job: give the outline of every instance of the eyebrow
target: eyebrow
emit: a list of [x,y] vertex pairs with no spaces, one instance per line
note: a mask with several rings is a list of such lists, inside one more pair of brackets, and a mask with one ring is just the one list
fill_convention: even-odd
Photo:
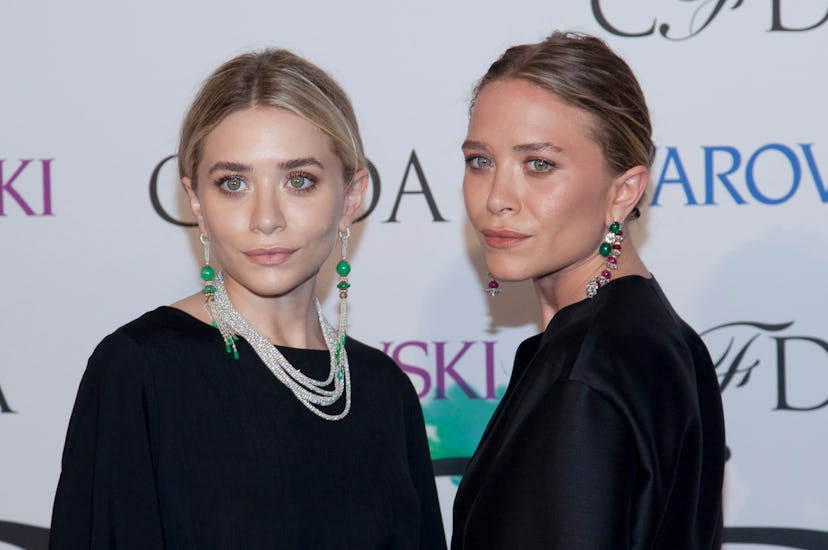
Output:
[[321,161],[314,157],[303,157],[305,158],[300,158],[283,161],[278,164],[279,168],[283,170],[290,170],[306,166],[314,166],[324,170],[324,166]]
[[488,147],[482,142],[467,140],[463,142],[461,149],[471,149],[488,150]]
[[[321,161],[314,157],[305,157],[301,158],[291,159],[279,162],[277,166],[281,170],[291,170],[307,166],[314,166],[324,170],[324,166]],[[224,171],[244,173],[252,171],[252,167],[246,164],[233,162],[220,161],[211,166],[208,172],[208,176],[217,172]]]
[[[563,152],[563,149],[549,142],[532,142],[534,143],[520,144],[513,147],[513,151],[522,153],[544,151],[550,151],[558,153]],[[488,146],[483,142],[467,140],[462,145],[462,149],[481,150],[488,150]]]
[[211,166],[208,172],[208,176],[220,171],[237,172],[248,172],[252,169],[249,165],[233,162],[218,162]]
[[531,143],[517,145],[512,148],[516,152],[527,152],[550,151],[559,153],[564,151],[560,147],[548,142],[537,142]]

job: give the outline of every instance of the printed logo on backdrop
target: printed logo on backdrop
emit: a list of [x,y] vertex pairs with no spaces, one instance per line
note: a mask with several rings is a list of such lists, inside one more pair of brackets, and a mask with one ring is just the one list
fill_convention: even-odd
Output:
[[502,372],[496,368],[496,342],[471,340],[456,342],[408,340],[400,342],[382,342],[382,350],[394,359],[400,368],[409,375],[421,401],[426,424],[430,450],[436,475],[461,476],[464,470],[466,463],[475,450],[487,423],[505,390],[505,385],[498,384],[498,375]]
[[770,371],[763,374],[774,378],[776,391],[774,396],[769,396],[768,407],[775,411],[813,412],[828,407],[828,341],[820,337],[800,334],[793,328],[794,322],[766,323],[751,321],[738,321],[719,325],[700,333],[712,355],[719,378],[722,393],[747,386],[760,370]]
[[702,146],[698,149],[686,150],[671,146],[667,147],[659,175],[654,181],[654,192],[650,205],[659,206],[663,203],[675,204],[681,202],[686,206],[705,206],[731,203],[739,205],[759,204],[773,206],[784,204],[798,196],[828,204],[828,184],[823,177],[823,172],[818,162],[813,143],[801,143],[793,145],[778,143],[769,143],[752,150],[746,150],[728,145]]
[[[613,35],[630,38],[660,36],[666,39],[678,41],[692,38],[700,34],[718,19],[731,19],[741,13],[736,10],[746,4],[745,0],[674,0],[671,6],[668,2],[650,2],[653,6],[657,5],[662,9],[676,8],[680,3],[686,12],[684,16],[675,20],[664,21],[658,14],[642,12],[634,14],[638,20],[632,22],[629,6],[626,1],[598,0],[591,0],[592,11],[596,20],[602,28]],[[803,9],[803,0],[771,0],[767,3],[770,25],[767,32],[803,32],[816,29],[828,21],[828,6],[822,7],[820,12],[811,7]],[[616,7],[615,13],[610,13],[611,7]]]
[[20,159],[16,161],[11,161],[7,159],[0,159],[0,216],[16,215],[21,213],[25,216],[53,216],[52,195],[52,174],[51,170],[53,159]]
[[[775,392],[767,396],[767,405],[770,410],[800,413],[812,413],[828,406],[828,358],[828,341],[821,337],[801,333],[796,330],[794,321],[771,323],[751,321],[737,321],[717,325],[700,333],[711,353],[723,394],[734,391],[748,391],[751,383],[761,376],[772,379]],[[787,548],[816,549],[828,548],[828,532],[777,527],[731,527],[725,529],[724,542],[775,545]]]
[[16,411],[12,409],[7,400],[3,392],[2,385],[0,385],[0,414],[5,413],[15,413]]
[[[397,188],[395,200],[389,216],[383,223],[398,223],[403,198],[412,195],[417,196],[424,201],[433,222],[448,222],[441,214],[422,165],[414,149],[412,150],[402,175],[401,182]],[[164,221],[178,226],[193,227],[197,224],[193,221],[183,219],[177,213],[179,207],[162,205],[160,186],[173,185],[177,190],[180,186],[177,170],[174,175],[161,176],[165,170],[175,170],[174,166],[166,166],[178,155],[170,155],[161,160],[152,171],[149,183],[150,200],[154,210]],[[354,221],[359,222],[365,219],[374,212],[378,204],[382,188],[380,175],[375,165],[369,159],[367,166],[370,177],[370,200],[364,213]]]

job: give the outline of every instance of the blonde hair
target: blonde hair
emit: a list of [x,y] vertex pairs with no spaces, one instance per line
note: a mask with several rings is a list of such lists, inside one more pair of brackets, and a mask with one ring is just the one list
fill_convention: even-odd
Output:
[[567,32],[555,32],[540,43],[514,46],[506,50],[477,84],[473,93],[472,108],[481,90],[491,82],[507,79],[522,79],[545,89],[570,104],[589,112],[597,127],[592,128],[592,137],[601,147],[610,173],[617,176],[635,165],[652,166],[655,150],[652,140],[652,128],[649,113],[643,93],[630,67],[601,40],[589,35]]
[[205,139],[227,116],[235,112],[259,106],[285,109],[311,122],[331,138],[336,153],[343,165],[343,180],[349,185],[358,169],[365,167],[366,163],[363,146],[353,108],[345,92],[328,74],[312,63],[286,50],[280,49],[267,49],[262,51],[242,54],[224,63],[209,76],[197,94],[183,122],[178,149],[179,177],[189,177],[195,188],[197,168],[201,158]]

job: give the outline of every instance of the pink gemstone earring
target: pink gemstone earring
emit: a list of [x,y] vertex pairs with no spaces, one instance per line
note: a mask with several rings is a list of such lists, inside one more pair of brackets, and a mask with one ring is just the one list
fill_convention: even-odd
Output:
[[490,296],[495,296],[501,293],[502,291],[499,283],[494,277],[491,273],[487,273],[490,279],[485,290],[486,294]]
[[594,297],[600,288],[611,280],[612,274],[618,267],[617,262],[617,258],[621,253],[621,243],[623,240],[623,222],[615,221],[609,225],[609,230],[599,248],[599,255],[605,258],[605,268],[601,271],[600,275],[594,277],[588,284],[586,288],[586,296],[590,298]]

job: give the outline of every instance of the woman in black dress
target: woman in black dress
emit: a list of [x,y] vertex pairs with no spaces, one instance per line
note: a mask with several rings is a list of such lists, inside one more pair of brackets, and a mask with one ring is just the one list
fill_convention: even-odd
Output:
[[[204,243],[203,290],[170,306],[161,307],[116,330],[95,349],[83,378],[70,422],[52,520],[51,549],[110,548],[160,549],[387,548],[445,548],[445,543],[421,411],[415,391],[406,376],[387,356],[345,335],[348,285],[347,239],[367,185],[366,163],[353,110],[343,90],[321,69],[284,50],[271,50],[237,56],[216,70],[203,85],[184,121],[178,155],[180,174]],[[336,245],[341,322],[333,327],[324,318],[315,296],[318,271]]]
[[492,65],[475,90],[467,138],[462,147],[466,160],[464,196],[471,223],[480,236],[491,279],[489,293],[499,291],[496,279],[533,281],[546,330],[520,344],[507,390],[488,426],[459,487],[454,506],[452,550],[534,548],[572,550],[621,549],[709,549],[721,546],[722,488],[725,451],[722,406],[714,367],[700,337],[676,315],[625,233],[625,223],[637,217],[654,153],[649,116],[644,97],[630,68],[597,37],[557,32],[541,43],[511,47]]

